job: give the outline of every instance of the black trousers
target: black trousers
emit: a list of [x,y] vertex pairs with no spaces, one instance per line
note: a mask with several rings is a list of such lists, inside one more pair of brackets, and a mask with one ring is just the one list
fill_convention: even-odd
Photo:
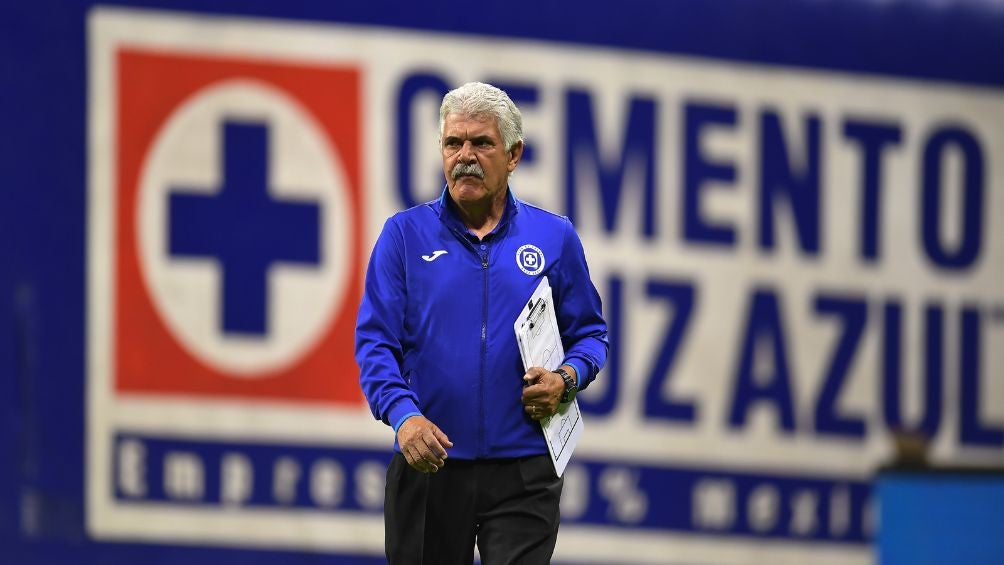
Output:
[[514,459],[462,460],[449,459],[439,473],[423,474],[411,468],[401,454],[396,452],[388,469],[385,502],[386,554],[390,565],[420,564],[429,565],[469,565],[473,563],[476,542],[483,565],[524,564],[533,565],[549,563],[556,542],[559,523],[559,504],[563,480],[556,476],[548,455]]

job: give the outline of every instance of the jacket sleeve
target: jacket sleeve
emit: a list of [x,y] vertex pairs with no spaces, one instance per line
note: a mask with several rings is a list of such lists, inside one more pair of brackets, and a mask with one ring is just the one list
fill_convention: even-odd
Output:
[[365,279],[364,292],[357,317],[355,355],[360,371],[360,384],[374,416],[396,429],[410,415],[420,414],[417,397],[403,378],[401,369],[403,357],[404,321],[407,297],[405,265],[402,252],[403,236],[393,217],[387,220],[371,254]]
[[581,373],[578,378],[578,386],[581,390],[594,380],[598,372],[605,364],[609,348],[606,323],[602,316],[600,296],[590,278],[581,242],[570,221],[565,217],[561,259],[561,265],[555,299],[559,326],[565,351],[565,363],[572,365]]

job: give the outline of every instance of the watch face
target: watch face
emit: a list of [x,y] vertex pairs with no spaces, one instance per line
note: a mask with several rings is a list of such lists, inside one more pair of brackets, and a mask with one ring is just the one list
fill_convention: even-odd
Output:
[[576,394],[576,390],[573,386],[571,389],[567,389],[563,395],[562,400],[563,403],[571,402],[574,398]]

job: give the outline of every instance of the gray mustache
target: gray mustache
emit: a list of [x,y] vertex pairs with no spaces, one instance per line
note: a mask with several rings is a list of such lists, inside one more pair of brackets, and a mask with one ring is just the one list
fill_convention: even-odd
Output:
[[451,172],[452,179],[455,180],[461,176],[468,175],[473,175],[480,179],[484,179],[484,171],[478,162],[468,163],[469,164],[458,163]]

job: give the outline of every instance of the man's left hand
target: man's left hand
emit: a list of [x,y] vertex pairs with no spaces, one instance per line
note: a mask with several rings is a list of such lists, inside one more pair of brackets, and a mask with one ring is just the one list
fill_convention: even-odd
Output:
[[539,421],[556,413],[561,398],[565,389],[565,384],[560,375],[549,371],[541,367],[531,367],[523,377],[525,385],[522,392],[522,402],[525,412],[534,420]]

